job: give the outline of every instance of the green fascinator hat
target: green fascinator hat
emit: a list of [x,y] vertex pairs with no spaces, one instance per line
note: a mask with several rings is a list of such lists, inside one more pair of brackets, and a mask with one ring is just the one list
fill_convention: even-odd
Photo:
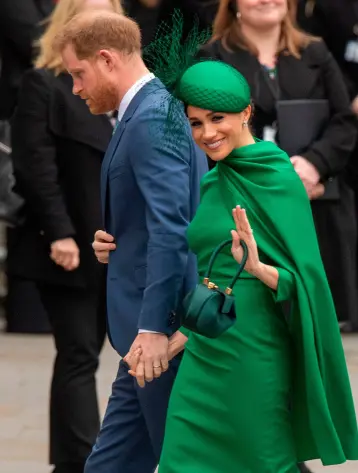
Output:
[[251,98],[250,88],[244,77],[234,68],[224,63],[212,60],[206,60],[197,63],[188,68],[179,79],[173,94],[185,104],[203,109],[220,112],[231,113],[240,113],[250,104]]
[[183,105],[192,106],[211,111],[227,113],[240,113],[250,104],[251,98],[250,89],[246,80],[236,69],[229,65],[212,59],[198,60],[198,49],[210,39],[212,33],[208,30],[200,31],[198,25],[195,21],[193,27],[183,41],[183,15],[177,10],[173,14],[171,24],[162,23],[153,42],[143,50],[143,58],[147,66],[164,85],[171,94],[171,99],[166,99],[156,107],[167,115],[165,128],[156,125],[157,121],[153,120],[153,134],[165,136],[167,140],[179,146],[183,123]]

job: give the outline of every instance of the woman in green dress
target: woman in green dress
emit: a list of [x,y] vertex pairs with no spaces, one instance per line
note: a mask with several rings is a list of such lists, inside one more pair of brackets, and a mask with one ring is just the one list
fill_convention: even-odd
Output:
[[[235,304],[237,319],[232,327],[215,340],[182,329],[170,339],[170,357],[185,349],[183,360],[171,396],[159,473],[297,473],[297,462],[320,458],[326,466],[358,459],[358,441],[357,424],[346,365],[334,307],[321,260],[307,194],[287,155],[273,143],[255,140],[249,126],[251,111],[249,87],[242,75],[228,65],[213,61],[203,61],[188,68],[176,86],[176,95],[185,105],[195,141],[218,165],[202,179],[200,207],[188,230],[188,241],[198,260],[199,276],[203,277],[213,250],[232,235],[232,248],[219,254],[210,277],[220,287],[226,287],[234,274],[242,257],[241,239],[248,245],[249,255],[244,272],[234,287]],[[290,302],[290,313],[286,318],[281,304]]]

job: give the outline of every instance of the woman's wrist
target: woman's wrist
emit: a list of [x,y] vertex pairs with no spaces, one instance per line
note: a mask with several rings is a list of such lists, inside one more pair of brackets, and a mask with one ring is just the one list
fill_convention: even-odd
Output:
[[174,357],[183,350],[188,339],[185,335],[178,331],[169,339],[169,344],[168,349],[169,359],[171,359]]
[[265,264],[260,262],[254,270],[249,273],[254,276],[261,281],[266,285],[272,289],[277,291],[279,276],[278,270],[273,266]]
[[250,271],[249,269],[247,272],[258,279],[261,279],[265,271],[265,269],[266,265],[264,263],[260,262],[259,262],[255,268]]

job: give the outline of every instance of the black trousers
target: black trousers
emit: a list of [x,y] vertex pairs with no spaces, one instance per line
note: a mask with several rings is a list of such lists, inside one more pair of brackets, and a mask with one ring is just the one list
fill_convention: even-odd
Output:
[[89,290],[44,284],[39,285],[40,295],[52,326],[54,339],[57,353],[54,364],[50,398],[50,464],[58,466],[66,465],[65,471],[81,471],[84,464],[95,442],[100,426],[100,420],[96,389],[95,375],[99,362],[99,355],[105,339],[106,324],[105,284],[103,281],[103,288]]

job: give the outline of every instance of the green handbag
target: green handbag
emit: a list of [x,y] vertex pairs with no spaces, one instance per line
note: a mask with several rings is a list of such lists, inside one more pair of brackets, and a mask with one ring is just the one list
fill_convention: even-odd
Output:
[[227,240],[223,242],[213,251],[203,282],[197,285],[195,289],[186,295],[183,302],[183,313],[181,322],[183,326],[191,331],[209,338],[217,338],[234,324],[236,320],[235,303],[235,299],[232,293],[232,289],[243,271],[247,261],[248,255],[248,248],[244,241],[241,242],[244,252],[242,261],[236,273],[228,287],[223,291],[213,282],[210,281],[211,271],[216,258],[223,248],[232,243],[232,240]]

